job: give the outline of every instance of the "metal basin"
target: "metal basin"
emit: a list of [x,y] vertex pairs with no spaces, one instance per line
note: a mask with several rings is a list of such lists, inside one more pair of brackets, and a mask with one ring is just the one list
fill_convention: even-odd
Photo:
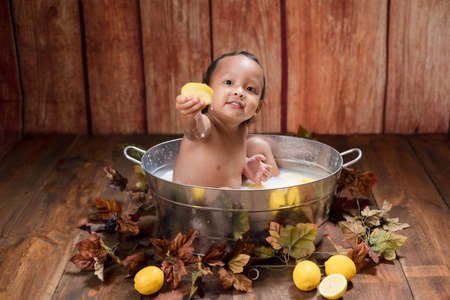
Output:
[[[179,150],[181,139],[171,140],[157,145],[145,151],[130,145],[124,149],[124,155],[130,160],[141,165],[148,175],[152,196],[156,201],[161,235],[171,239],[179,232],[187,232],[194,229],[199,231],[200,246],[214,240],[234,240],[242,236],[245,231],[249,231],[251,239],[260,243],[268,235],[265,231],[272,220],[284,225],[300,223],[314,223],[319,225],[316,242],[322,238],[322,225],[327,219],[337,179],[342,168],[357,162],[362,156],[361,150],[356,148],[340,153],[328,145],[312,140],[294,137],[277,135],[257,135],[270,143],[275,158],[279,167],[299,171],[317,172],[318,178],[312,182],[275,188],[249,189],[223,189],[180,184],[162,178],[163,170],[173,169]],[[140,162],[127,154],[129,148],[144,153]],[[358,157],[347,163],[343,164],[343,156],[356,151]]]

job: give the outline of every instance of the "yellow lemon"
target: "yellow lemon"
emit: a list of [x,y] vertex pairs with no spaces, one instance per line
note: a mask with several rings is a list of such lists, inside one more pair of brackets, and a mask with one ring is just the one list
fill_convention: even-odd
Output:
[[163,285],[164,281],[164,274],[162,270],[158,267],[154,266],[148,266],[138,271],[134,278],[134,287],[140,294],[145,295],[150,295],[160,290]]
[[320,281],[321,277],[321,273],[319,267],[313,262],[308,260],[304,260],[296,265],[293,272],[293,280],[297,288],[303,291],[308,291],[312,290],[316,288]]
[[192,189],[192,195],[195,203],[198,204],[203,204],[203,202],[205,195],[206,190],[204,188],[200,188],[194,187]]
[[301,179],[301,183],[306,183],[314,181],[314,179],[312,178],[308,178],[310,177]]
[[203,101],[207,105],[212,103],[214,97],[214,93],[212,89],[207,85],[202,83],[192,83],[192,82],[184,85],[181,90],[181,94],[192,98],[198,98]]
[[318,289],[320,294],[327,299],[337,299],[343,296],[347,288],[347,281],[344,275],[340,274],[333,274],[324,278],[320,284]]
[[336,273],[344,275],[347,280],[348,281],[349,281],[355,276],[356,272],[356,267],[354,263],[348,256],[342,255],[334,255],[328,259],[325,263],[325,271],[326,275],[336,274]]
[[[275,190],[270,193],[269,207],[272,209],[276,209],[286,205],[286,200],[284,194],[281,190]],[[277,214],[277,211],[272,211],[272,214]]]
[[297,187],[293,187],[289,189],[287,193],[287,203],[289,206],[292,205],[299,205],[301,202],[299,191]]

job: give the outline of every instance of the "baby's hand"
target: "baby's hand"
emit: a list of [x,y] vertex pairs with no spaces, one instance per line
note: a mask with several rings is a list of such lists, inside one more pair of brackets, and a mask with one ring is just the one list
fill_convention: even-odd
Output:
[[261,154],[256,154],[249,158],[246,158],[246,163],[244,169],[244,175],[255,183],[257,184],[261,184],[261,182],[265,181],[271,177],[272,170],[272,166],[268,164],[264,163],[265,159],[265,156]]
[[206,105],[203,101],[197,98],[193,98],[185,96],[181,94],[177,96],[176,101],[176,109],[184,116],[194,118]]

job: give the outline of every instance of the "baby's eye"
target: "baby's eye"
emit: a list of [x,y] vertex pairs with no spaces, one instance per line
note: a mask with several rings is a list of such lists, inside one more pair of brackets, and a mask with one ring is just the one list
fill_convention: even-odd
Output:
[[251,86],[247,87],[247,90],[251,92],[256,93],[256,89],[253,87],[249,87]]
[[231,80],[226,80],[223,82],[227,85],[231,85],[232,84]]

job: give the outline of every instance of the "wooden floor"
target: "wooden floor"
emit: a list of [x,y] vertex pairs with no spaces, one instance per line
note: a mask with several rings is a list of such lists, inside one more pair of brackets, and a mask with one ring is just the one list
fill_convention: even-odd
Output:
[[[130,143],[147,147],[170,138],[161,136],[120,136],[100,137],[78,136],[49,136],[22,140],[0,162],[0,299],[143,299],[134,289],[131,281],[124,279],[125,272],[119,267],[112,267],[105,273],[106,281],[103,285],[92,273],[80,273],[69,260],[74,252],[76,243],[85,236],[75,228],[81,217],[86,216],[88,203],[95,197],[114,198],[116,192],[108,188],[102,167],[106,165],[114,167],[126,176],[131,177],[133,164],[124,158],[121,152],[121,144]],[[360,273],[354,278],[344,299],[450,299],[449,261],[450,251],[450,217],[448,203],[450,196],[450,162],[449,137],[445,135],[417,136],[323,136],[318,139],[342,151],[355,147],[363,149],[363,157],[356,167],[365,170],[371,170],[377,175],[378,182],[374,189],[374,196],[379,206],[386,199],[393,204],[392,215],[400,217],[400,221],[409,223],[411,227],[400,232],[409,238],[399,252],[400,259],[390,263],[384,263]],[[258,280],[253,283],[254,291],[248,294],[222,290],[213,285],[208,287],[205,299],[320,299],[316,291],[307,293],[297,290],[291,279],[291,269],[280,272],[264,270]],[[181,299],[190,287],[188,278],[176,292],[170,292],[166,287],[155,297],[163,299]],[[328,231],[336,236],[341,232],[333,225],[327,224]],[[329,247],[324,241],[321,247]]]

